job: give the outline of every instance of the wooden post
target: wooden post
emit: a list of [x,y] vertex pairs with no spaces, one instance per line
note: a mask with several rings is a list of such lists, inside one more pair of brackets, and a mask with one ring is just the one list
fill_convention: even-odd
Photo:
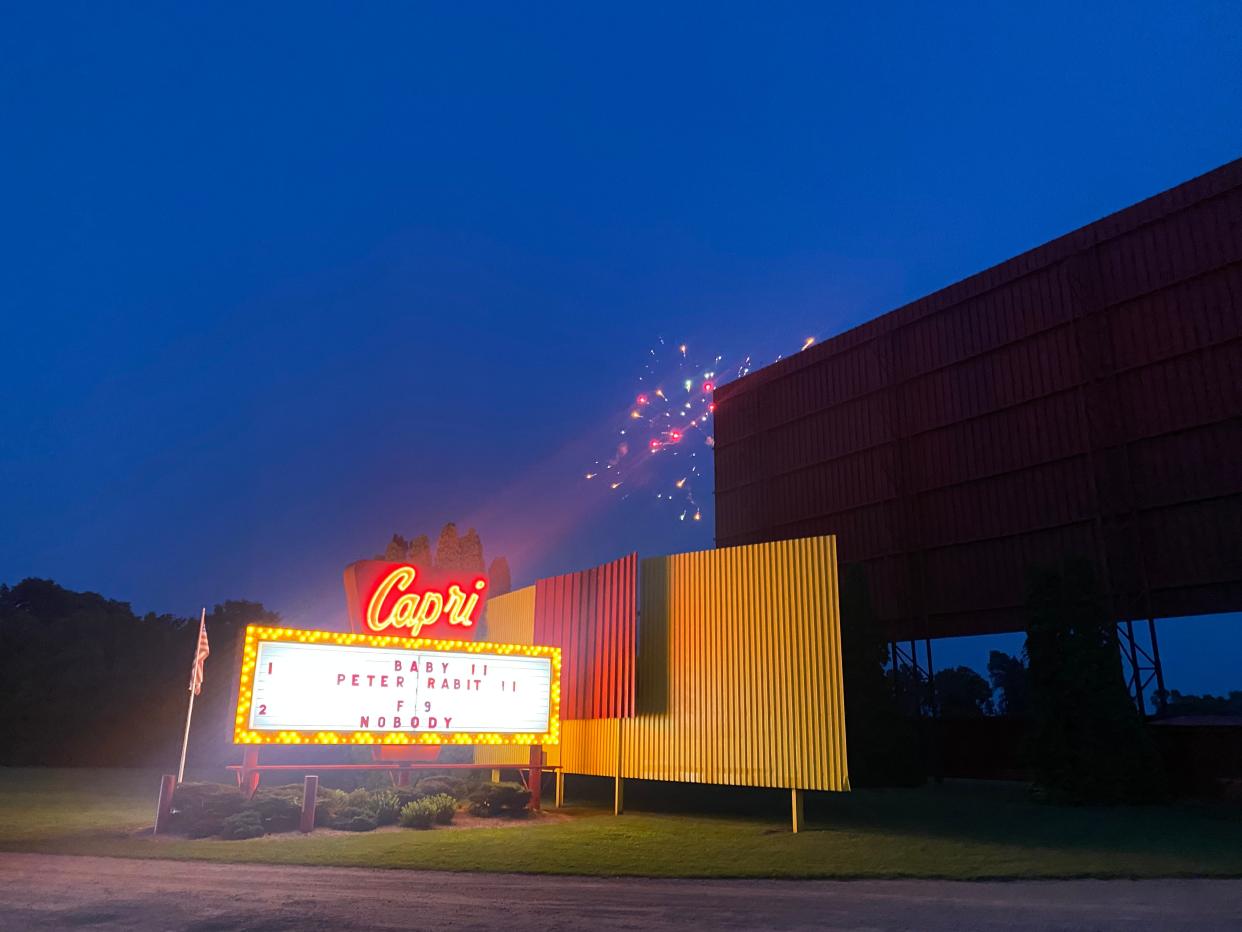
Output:
[[491,771],[491,780],[493,783],[497,783],[501,782],[501,772],[500,768],[493,768]]
[[561,808],[564,806],[564,774],[563,770],[559,769],[555,772],[555,808]]
[[177,780],[176,775],[172,774],[162,775],[153,834],[160,834],[166,829],[171,813],[172,803]]
[[303,833],[309,833],[313,831],[315,822],[318,780],[318,776],[309,775],[304,778],[304,790],[299,830]]
[[792,833],[798,833],[803,827],[805,822],[804,809],[804,791],[800,789],[792,789]]
[[530,808],[534,811],[539,811],[541,804],[541,792],[543,753],[541,745],[531,745],[530,750],[529,788],[531,793]]
[[623,719],[617,719],[617,738],[614,795],[614,815],[620,816],[624,810],[624,787],[622,773],[622,727]]

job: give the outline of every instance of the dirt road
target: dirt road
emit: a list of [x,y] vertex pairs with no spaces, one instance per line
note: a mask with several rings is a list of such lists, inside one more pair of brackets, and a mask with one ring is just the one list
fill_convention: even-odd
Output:
[[2,854],[0,858],[0,929],[286,930],[422,929],[449,930],[503,928],[513,930],[697,929],[962,930],[1236,930],[1242,927],[1242,880],[1079,881],[972,883],[925,881],[701,881],[577,878],[279,866]]

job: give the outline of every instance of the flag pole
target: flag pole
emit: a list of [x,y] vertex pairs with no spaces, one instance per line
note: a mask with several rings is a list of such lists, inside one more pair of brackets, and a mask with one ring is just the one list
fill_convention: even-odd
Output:
[[[196,692],[192,682],[189,692],[189,701],[177,780],[178,785],[183,782],[192,714]],[[200,632],[205,624],[205,607],[203,607],[200,619]]]

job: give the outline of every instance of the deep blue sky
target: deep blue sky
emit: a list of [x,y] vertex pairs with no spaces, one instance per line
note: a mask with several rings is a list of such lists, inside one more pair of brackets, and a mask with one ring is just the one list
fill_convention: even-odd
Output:
[[[3,323],[0,580],[38,575],[178,614],[227,597],[256,598],[308,624],[341,609],[340,567],[379,548],[392,532],[434,531],[447,519],[477,523],[490,551],[510,553],[519,582],[636,548],[650,554],[709,545],[711,520],[692,526],[581,487],[582,463],[609,450],[611,418],[630,396],[645,353],[657,335],[765,358],[862,321],[1242,154],[1242,7],[1233,3],[867,5],[866,11],[787,7],[473,7],[469,13],[403,4],[300,4],[11,4],[0,18],[0,313]],[[1192,649],[1188,676],[1225,689],[1215,649]]]

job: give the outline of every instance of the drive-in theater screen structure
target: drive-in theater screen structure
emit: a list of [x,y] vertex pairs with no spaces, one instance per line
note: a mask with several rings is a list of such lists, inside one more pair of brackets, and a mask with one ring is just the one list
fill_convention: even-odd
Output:
[[720,547],[820,534],[836,534],[843,564],[863,564],[878,617],[892,642],[1022,630],[1025,579],[1029,568],[1077,553],[1101,567],[1119,621],[1242,610],[1242,159],[1160,194],[719,388],[715,394],[716,534]]

